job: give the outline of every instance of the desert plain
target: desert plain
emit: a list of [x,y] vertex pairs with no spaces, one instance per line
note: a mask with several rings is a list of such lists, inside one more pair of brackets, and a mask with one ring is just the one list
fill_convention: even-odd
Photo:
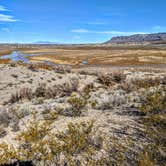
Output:
[[14,51],[19,51],[27,56],[28,63],[18,61],[16,62],[11,59],[0,59],[0,165],[26,162],[30,165],[86,165],[90,166],[103,165],[130,165],[139,166],[164,165],[166,160],[165,141],[166,111],[166,46],[153,44],[149,45],[104,45],[72,45],[68,46],[32,45],[2,45],[0,51],[0,57],[10,54]]

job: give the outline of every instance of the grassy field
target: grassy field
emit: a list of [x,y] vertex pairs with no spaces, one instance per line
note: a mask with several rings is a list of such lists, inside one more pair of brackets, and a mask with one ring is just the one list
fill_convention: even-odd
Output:
[[[165,45],[63,45],[59,46],[51,45],[32,45],[30,46],[26,45],[19,48],[15,46],[0,47],[0,56],[9,54],[13,51],[20,51],[26,54],[36,54],[35,56],[27,57],[33,62],[38,62],[49,61],[58,64],[64,64],[71,65],[74,67],[101,65],[124,66],[128,66],[135,65],[133,66],[152,65],[161,65],[166,64],[166,49]],[[0,64],[4,62],[4,60],[0,60]],[[5,62],[6,64],[6,59]]]
[[114,49],[116,48],[108,47],[101,48],[95,47],[90,47],[92,48],[87,47],[73,48],[74,49],[69,48],[65,47],[67,48],[54,48],[47,49],[49,48],[43,48],[34,50],[30,50],[24,51],[24,53],[30,53],[41,54],[38,56],[29,57],[30,60],[35,62],[42,61],[49,61],[54,63],[63,64],[69,64],[75,66],[82,66],[84,61],[88,61],[88,65],[116,65],[120,66],[127,65],[137,65],[162,64],[166,64],[166,50],[160,49],[143,49],[138,48],[134,49],[128,48],[120,48]]

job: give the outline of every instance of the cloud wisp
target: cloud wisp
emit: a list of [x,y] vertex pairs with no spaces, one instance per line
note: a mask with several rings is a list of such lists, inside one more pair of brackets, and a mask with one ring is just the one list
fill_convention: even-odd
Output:
[[145,34],[148,32],[130,32],[116,31],[99,31],[84,29],[75,29],[71,30],[71,32],[76,33],[82,33],[97,34],[103,34],[118,35],[126,35],[141,34]]
[[0,22],[14,22],[19,20],[14,19],[14,17],[10,15],[0,14]]
[[0,22],[14,22],[19,20],[14,19],[14,17],[12,15],[2,14],[2,12],[11,11],[9,10],[3,6],[1,4],[0,6],[0,13],[1,11],[0,16]]
[[4,7],[5,6],[0,5],[0,11],[10,11]]

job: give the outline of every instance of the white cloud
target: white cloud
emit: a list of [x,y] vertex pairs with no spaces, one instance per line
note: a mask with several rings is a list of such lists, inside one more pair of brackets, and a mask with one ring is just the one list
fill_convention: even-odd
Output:
[[2,31],[9,33],[10,31],[10,29],[8,28],[1,28]]
[[[14,22],[19,20],[14,19],[14,17],[13,16],[0,13],[0,22]],[[9,10],[4,7],[5,6],[0,5],[0,12],[9,11]]]
[[78,33],[89,33],[90,31],[86,29],[74,29],[72,30],[71,31],[71,32]]
[[103,34],[118,35],[126,35],[141,34],[145,34],[148,32],[130,32],[116,31],[99,31],[84,29],[75,29],[71,30],[71,32],[76,33],[82,33],[97,34]]
[[10,11],[4,7],[5,6],[0,5],[0,11]]
[[9,15],[1,14],[0,14],[0,22],[13,22],[18,21],[12,17],[14,16]]

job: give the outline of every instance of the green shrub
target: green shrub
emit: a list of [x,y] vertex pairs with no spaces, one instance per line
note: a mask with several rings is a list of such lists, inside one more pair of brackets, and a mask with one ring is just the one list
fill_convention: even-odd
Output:
[[79,96],[74,95],[70,97],[68,101],[69,103],[72,107],[71,110],[72,108],[72,116],[80,116],[82,112],[82,109],[86,106],[87,102],[88,101],[83,98]]
[[82,112],[82,110],[89,102],[90,104],[89,99],[90,97],[89,90],[87,90],[83,92],[78,95],[75,95],[77,94],[71,96],[68,101],[69,103],[72,107],[72,116],[80,116]]
[[72,156],[76,154],[80,154],[81,152],[85,152],[89,154],[90,153],[94,152],[95,148],[94,144],[92,139],[94,134],[95,134],[93,131],[94,122],[93,121],[88,123],[83,122],[79,124],[78,123],[74,124],[70,123],[69,125],[68,123],[68,128],[67,132],[60,132],[60,133],[56,135],[63,143],[62,144],[63,149],[66,154],[68,154],[72,155]]

